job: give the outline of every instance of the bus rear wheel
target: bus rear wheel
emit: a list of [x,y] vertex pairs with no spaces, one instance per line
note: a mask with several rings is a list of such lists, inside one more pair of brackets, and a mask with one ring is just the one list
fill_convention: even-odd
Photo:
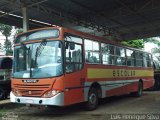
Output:
[[138,83],[138,88],[137,92],[134,93],[135,96],[138,97],[142,96],[143,92],[143,84],[140,80]]
[[91,87],[88,94],[88,100],[86,104],[86,109],[89,110],[93,110],[97,108],[98,106],[98,94],[97,90],[93,87]]

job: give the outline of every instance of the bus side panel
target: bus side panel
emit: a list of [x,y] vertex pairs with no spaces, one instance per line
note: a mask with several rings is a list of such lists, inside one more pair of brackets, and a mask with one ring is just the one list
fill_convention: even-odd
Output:
[[125,85],[124,88],[126,92],[124,93],[128,93],[135,92],[138,90],[138,82],[139,81],[135,82]]
[[69,89],[64,92],[64,105],[68,105],[82,102],[84,101],[83,93],[83,89],[81,88],[76,88],[78,89],[74,88],[76,89]]
[[53,85],[53,89],[58,90],[64,90],[64,77],[57,77],[56,80]]
[[84,90],[85,74],[84,69],[81,70],[76,72],[65,74],[64,85],[65,85],[64,94],[64,104],[67,105],[78,103],[83,102],[84,100]]
[[116,88],[106,91],[106,95],[107,97],[112,96],[117,96],[125,94],[124,93],[124,87],[122,86],[123,87]]
[[143,88],[145,89],[153,87],[154,83],[154,79],[153,78],[151,79],[144,79],[143,82]]
[[111,89],[111,90],[106,91],[107,95],[107,97],[110,96],[115,96],[113,95],[117,96],[115,95],[121,95],[126,94],[137,91],[138,87],[138,82],[135,82],[131,83],[126,83],[128,84],[124,83],[125,84],[122,83],[121,87]]

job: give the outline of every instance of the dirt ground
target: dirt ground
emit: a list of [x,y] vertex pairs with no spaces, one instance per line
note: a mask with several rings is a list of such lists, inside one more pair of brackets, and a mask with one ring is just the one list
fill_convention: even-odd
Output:
[[96,110],[92,111],[86,111],[83,106],[83,104],[74,105],[67,107],[60,108],[56,107],[51,108],[43,107],[30,107],[23,105],[10,103],[9,100],[6,100],[0,101],[0,120],[52,120],[160,120],[160,91],[145,91],[142,97],[137,98],[129,95],[127,95],[116,97],[112,97],[101,100],[99,106]]

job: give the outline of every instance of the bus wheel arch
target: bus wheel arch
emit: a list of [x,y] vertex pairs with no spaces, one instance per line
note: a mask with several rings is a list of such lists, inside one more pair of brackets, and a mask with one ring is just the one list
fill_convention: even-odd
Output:
[[143,80],[141,78],[138,82],[138,87],[136,92],[134,92],[134,96],[139,97],[141,97],[143,93]]
[[[139,86],[143,94],[143,80],[141,78],[139,81],[138,88]],[[141,93],[141,95],[142,95],[142,94]]]
[[86,109],[89,110],[93,110],[97,108],[98,106],[98,102],[99,100],[98,99],[102,97],[102,91],[101,86],[97,83],[92,83],[92,85],[90,86],[87,98]]
[[95,88],[97,90],[98,98],[102,98],[102,89],[100,84],[96,82],[94,84],[93,82],[90,88],[91,90],[91,87]]

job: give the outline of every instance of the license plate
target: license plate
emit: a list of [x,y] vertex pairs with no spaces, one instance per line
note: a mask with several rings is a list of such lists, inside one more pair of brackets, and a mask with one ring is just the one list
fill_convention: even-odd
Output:
[[31,99],[26,99],[26,103],[33,103],[35,102]]

